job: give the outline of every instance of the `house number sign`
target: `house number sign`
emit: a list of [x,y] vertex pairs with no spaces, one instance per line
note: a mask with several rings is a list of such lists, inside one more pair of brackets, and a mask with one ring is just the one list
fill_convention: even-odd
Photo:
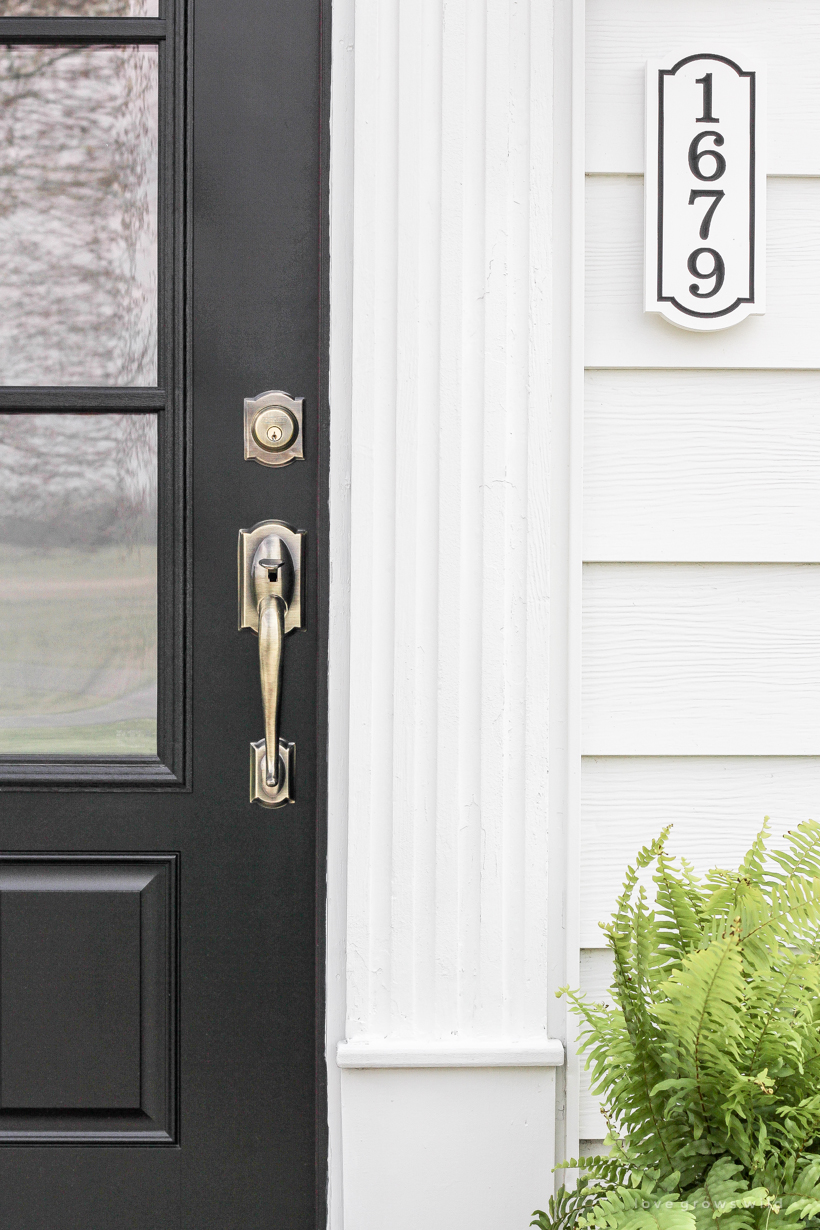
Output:
[[671,63],[650,62],[647,66],[646,159],[645,188],[645,308],[680,327],[699,331],[726,328],[765,310],[765,191],[763,82],[761,68],[751,70],[720,54],[697,54]]

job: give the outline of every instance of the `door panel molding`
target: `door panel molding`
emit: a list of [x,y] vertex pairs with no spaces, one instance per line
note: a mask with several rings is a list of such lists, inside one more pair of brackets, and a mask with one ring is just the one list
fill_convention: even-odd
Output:
[[172,1145],[176,1138],[176,915],[178,855],[90,855],[0,855],[0,1145],[99,1144]]

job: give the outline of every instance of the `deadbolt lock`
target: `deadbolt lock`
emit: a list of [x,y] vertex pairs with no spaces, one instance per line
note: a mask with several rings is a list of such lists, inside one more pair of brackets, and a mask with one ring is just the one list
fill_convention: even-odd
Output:
[[284,466],[295,460],[304,460],[302,432],[304,399],[294,399],[283,391],[271,390],[244,402],[245,460],[253,460],[267,466]]

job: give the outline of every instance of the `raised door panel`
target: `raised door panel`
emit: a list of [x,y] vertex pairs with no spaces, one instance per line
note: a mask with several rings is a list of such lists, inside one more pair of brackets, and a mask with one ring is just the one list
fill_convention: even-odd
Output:
[[19,878],[6,875],[0,893],[0,1112],[29,1111],[139,1110],[140,1103],[140,900],[138,892],[110,891],[110,886],[80,890],[64,876],[60,888],[34,883],[24,888]]
[[0,1143],[172,1143],[174,1138],[175,1002],[174,912],[176,859],[172,856],[0,856]]

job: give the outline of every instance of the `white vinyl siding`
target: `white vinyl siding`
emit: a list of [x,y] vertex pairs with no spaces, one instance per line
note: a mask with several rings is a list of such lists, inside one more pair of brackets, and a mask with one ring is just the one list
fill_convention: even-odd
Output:
[[588,174],[643,174],[644,78],[646,60],[707,51],[720,51],[764,63],[768,74],[768,171],[770,175],[820,175],[820,73],[820,6],[808,0],[694,0],[587,0],[586,49],[586,167]]
[[[604,997],[611,965],[598,925],[612,912],[627,862],[666,824],[674,823],[670,848],[689,857],[698,869],[735,863],[768,813],[777,834],[820,809],[820,338],[820,0],[670,0],[586,0],[586,290],[581,858],[581,985],[596,999]],[[768,71],[767,313],[713,334],[688,333],[642,311],[644,62],[706,51],[733,55]],[[588,1153],[606,1129],[584,1075],[581,1082],[580,1134]]]
[[584,554],[587,561],[636,561],[818,563],[820,557],[820,371],[665,370],[608,370],[586,373]]
[[644,757],[585,757],[582,786],[582,843],[584,855],[581,946],[586,950],[600,947],[602,940],[599,924],[612,914],[621,885],[623,869],[634,860],[635,853],[657,835],[662,824],[674,824],[672,848],[685,851],[698,872],[735,862],[749,835],[758,827],[764,814],[771,815],[773,832],[778,835],[807,817],[820,818],[820,757]]
[[753,317],[737,326],[709,334],[692,334],[643,311],[643,177],[588,175],[586,198],[587,248],[585,364],[591,368],[762,368],[775,369],[820,368],[820,330],[816,313],[820,280],[820,179],[799,178],[769,179],[767,199],[767,309],[765,315]]

